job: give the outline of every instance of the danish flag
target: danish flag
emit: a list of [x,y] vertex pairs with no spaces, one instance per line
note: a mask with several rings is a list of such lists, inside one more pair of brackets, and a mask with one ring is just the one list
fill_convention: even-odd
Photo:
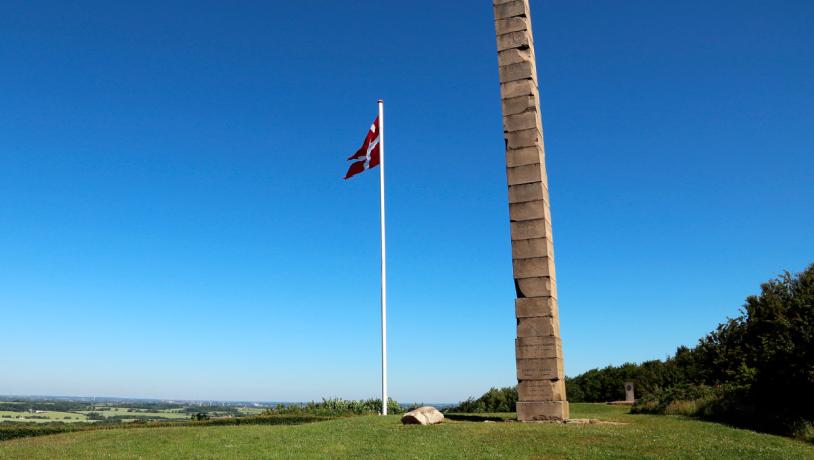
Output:
[[356,153],[348,158],[348,161],[354,161],[349,168],[344,179],[348,179],[355,175],[363,172],[380,164],[380,150],[379,143],[380,127],[378,116],[374,121],[369,130],[362,146],[358,149]]

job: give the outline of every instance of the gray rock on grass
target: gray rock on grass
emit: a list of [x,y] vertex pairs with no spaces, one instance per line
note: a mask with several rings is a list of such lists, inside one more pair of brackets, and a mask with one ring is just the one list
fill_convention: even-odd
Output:
[[441,423],[444,419],[444,415],[434,407],[430,406],[423,406],[404,414],[401,419],[403,424],[413,424],[428,425]]

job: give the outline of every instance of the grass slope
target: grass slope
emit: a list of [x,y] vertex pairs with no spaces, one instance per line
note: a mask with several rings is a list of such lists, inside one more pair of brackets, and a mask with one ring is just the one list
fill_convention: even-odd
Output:
[[373,416],[348,418],[297,426],[179,427],[101,430],[13,440],[0,443],[0,458],[52,459],[57,458],[270,458],[304,457],[448,458],[743,458],[755,459],[764,458],[814,459],[814,446],[798,441],[675,416],[628,415],[625,408],[591,404],[573,404],[571,416],[621,422],[627,425],[577,425],[466,422],[448,421],[438,426],[402,426],[397,416],[381,417]]

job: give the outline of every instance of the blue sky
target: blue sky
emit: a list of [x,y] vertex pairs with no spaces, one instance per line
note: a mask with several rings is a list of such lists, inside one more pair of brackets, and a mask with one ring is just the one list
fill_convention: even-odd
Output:
[[[369,172],[344,183],[345,158],[360,145],[381,96],[387,103],[390,394],[400,401],[456,401],[514,381],[514,316],[506,184],[492,13],[488,2],[448,1],[200,2],[11,1],[0,4],[0,322],[5,353],[0,354],[0,394],[53,394],[212,399],[307,400],[335,396],[358,399],[379,394],[378,176]],[[590,368],[663,357],[713,329],[765,281],[786,269],[797,271],[814,261],[814,149],[811,135],[814,116],[814,36],[809,32],[814,3],[803,1],[548,1],[533,2],[567,374],[574,375]]]

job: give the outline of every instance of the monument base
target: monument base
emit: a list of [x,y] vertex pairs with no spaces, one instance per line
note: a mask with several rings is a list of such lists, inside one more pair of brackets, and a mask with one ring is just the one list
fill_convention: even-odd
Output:
[[567,401],[544,401],[526,402],[518,401],[516,405],[517,419],[520,421],[564,421],[570,418],[570,414],[569,405]]

